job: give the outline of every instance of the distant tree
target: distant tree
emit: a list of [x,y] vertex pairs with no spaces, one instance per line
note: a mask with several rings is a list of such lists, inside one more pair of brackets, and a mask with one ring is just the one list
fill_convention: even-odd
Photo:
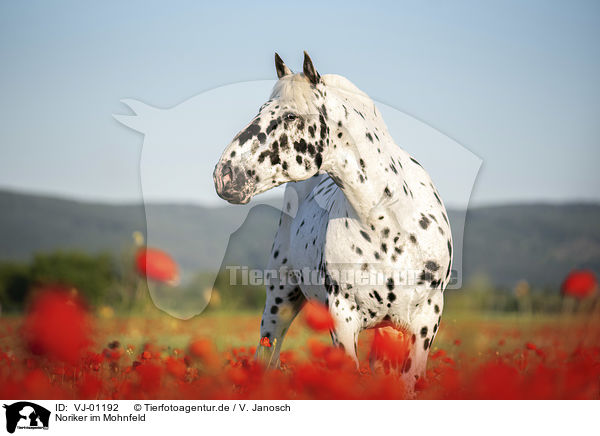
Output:
[[13,262],[0,264],[0,305],[3,311],[11,311],[20,309],[23,305],[27,296],[28,291],[31,285],[31,281],[29,273],[29,265]]
[[90,304],[97,304],[106,299],[114,288],[116,277],[116,269],[110,254],[88,254],[80,252],[68,252],[58,251],[52,253],[36,254],[32,262],[29,273],[31,284],[35,285],[52,284],[59,284],[76,288],[86,299]]

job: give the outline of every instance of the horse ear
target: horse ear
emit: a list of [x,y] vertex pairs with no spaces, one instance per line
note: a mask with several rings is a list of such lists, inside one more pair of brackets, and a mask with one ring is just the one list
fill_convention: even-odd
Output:
[[279,79],[285,76],[293,74],[292,73],[292,72],[285,64],[281,58],[276,52],[275,54],[275,65],[277,73],[278,79]]
[[320,75],[316,70],[313,64],[311,59],[305,50],[304,52],[303,73],[309,80],[312,84],[316,85],[320,80]]

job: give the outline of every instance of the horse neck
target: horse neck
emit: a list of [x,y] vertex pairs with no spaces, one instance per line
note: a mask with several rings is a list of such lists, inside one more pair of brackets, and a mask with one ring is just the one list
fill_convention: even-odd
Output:
[[362,222],[366,227],[395,229],[399,223],[395,211],[399,210],[408,211],[413,207],[409,199],[403,193],[404,174],[398,158],[403,151],[395,144],[374,104],[370,101],[352,105],[347,100],[343,105],[330,110],[330,136],[329,152],[323,168],[338,185]]

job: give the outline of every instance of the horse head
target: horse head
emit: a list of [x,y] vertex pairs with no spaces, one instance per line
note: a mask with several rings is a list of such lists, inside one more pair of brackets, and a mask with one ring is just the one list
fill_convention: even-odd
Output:
[[324,85],[309,56],[305,51],[303,73],[294,74],[284,63],[279,56],[275,53],[275,64],[278,78],[269,100],[261,106],[258,113],[245,128],[238,133],[224,151],[215,168],[213,178],[217,194],[222,198],[234,204],[245,204],[256,195],[287,182],[306,180],[319,172],[325,158],[325,150],[329,140]]

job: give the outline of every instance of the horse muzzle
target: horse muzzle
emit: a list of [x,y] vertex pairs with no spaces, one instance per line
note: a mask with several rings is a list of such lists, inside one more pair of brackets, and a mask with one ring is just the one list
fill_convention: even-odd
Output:
[[223,199],[233,204],[245,204],[249,202],[251,198],[248,180],[245,175],[243,169],[226,164],[221,165],[217,165],[213,173],[213,180],[217,194]]

